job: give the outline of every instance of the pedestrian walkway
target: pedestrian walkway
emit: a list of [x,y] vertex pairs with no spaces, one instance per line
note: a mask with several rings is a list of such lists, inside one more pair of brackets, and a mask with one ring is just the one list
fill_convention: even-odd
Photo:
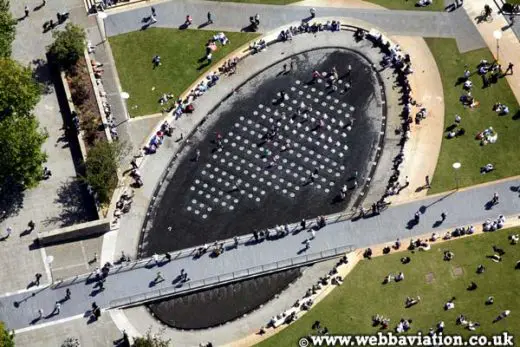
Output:
[[[157,15],[157,22],[154,26],[162,27],[177,28],[184,23],[186,14],[190,14],[193,18],[193,29],[207,21],[207,11],[212,12],[214,19],[214,25],[204,26],[202,30],[215,30],[240,31],[249,25],[249,17],[258,14],[260,18],[260,32],[268,32],[288,23],[293,22],[299,22],[303,19],[309,17],[309,8],[301,6],[283,6],[205,1],[171,1],[154,4]],[[316,7],[317,17],[347,17],[368,22],[379,28],[389,35],[456,38],[459,48],[462,52],[483,47],[482,38],[471,24],[469,18],[463,12],[451,13],[408,11],[390,11],[382,9],[361,9]],[[117,13],[111,12],[105,22],[107,35],[111,36],[143,29],[142,19],[150,16],[150,7],[138,7],[136,8],[123,8]]]
[[[484,0],[475,0],[471,1],[465,1],[463,7],[471,19],[490,50],[500,63],[505,71],[509,62],[515,64],[517,69],[520,69],[520,46],[519,39],[511,28],[510,23],[505,19],[503,15],[499,14],[497,8],[493,5],[493,20],[489,23],[485,21],[478,23],[477,17],[480,15],[488,1]],[[518,102],[520,103],[520,75],[517,71],[517,74],[507,75],[506,78]],[[516,21],[520,20],[517,15]],[[500,38],[494,37],[498,34]]]
[[[0,244],[0,261],[3,265],[0,274],[0,293],[26,288],[36,273],[46,273],[42,256],[45,252],[34,245],[35,234],[39,231],[49,230],[93,219],[95,211],[92,204],[77,181],[74,159],[74,145],[67,137],[59,103],[46,60],[46,46],[52,42],[52,32],[42,33],[42,26],[45,21],[55,17],[57,12],[64,10],[63,4],[49,0],[46,5],[36,10],[42,2],[38,1],[28,5],[30,12],[28,17],[18,22],[12,57],[24,66],[30,65],[35,71],[36,79],[45,86],[40,101],[33,111],[40,123],[40,127],[47,130],[49,137],[42,147],[49,157],[45,165],[53,172],[49,180],[41,181],[37,187],[21,193],[17,198],[12,198],[7,207],[8,218],[0,222],[0,229],[3,233],[7,226],[11,226],[13,230],[11,237]],[[17,1],[10,1],[10,8],[14,18],[23,17],[25,3]],[[67,7],[72,16],[77,9],[81,10],[81,0],[68,1]],[[27,225],[31,219],[35,224],[34,231],[30,232]],[[15,208],[19,203],[22,207],[18,212]]]
[[[0,298],[0,320],[4,321],[10,328],[19,329],[35,324],[62,319],[67,317],[83,315],[88,319],[90,304],[95,301],[101,308],[109,308],[126,300],[156,292],[178,284],[181,269],[185,270],[191,282],[206,281],[214,281],[216,277],[234,272],[239,273],[251,268],[263,266],[277,261],[288,260],[303,254],[317,253],[335,248],[342,245],[354,244],[360,248],[424,234],[436,229],[449,229],[464,225],[477,224],[489,218],[494,220],[500,213],[507,216],[515,214],[520,210],[520,203],[517,180],[507,180],[492,184],[488,184],[457,192],[450,192],[390,208],[380,215],[365,219],[344,221],[328,225],[317,232],[315,239],[310,241],[310,248],[306,249],[305,242],[310,236],[306,230],[274,241],[268,241],[227,251],[215,258],[205,255],[198,259],[190,257],[177,258],[162,266],[141,267],[107,276],[103,291],[96,289],[94,283],[86,282],[75,283],[67,287],[37,289],[34,296],[30,293],[15,294]],[[500,203],[491,208],[486,207],[494,192],[498,192],[501,198]],[[63,300],[60,314],[47,316],[52,311],[55,302]],[[410,223],[417,211],[421,212],[420,223],[412,227]],[[66,288],[71,289],[72,295],[70,299],[64,301]],[[38,319],[38,309],[44,309],[44,318]],[[444,222],[440,222],[442,212],[447,212],[448,216]]]

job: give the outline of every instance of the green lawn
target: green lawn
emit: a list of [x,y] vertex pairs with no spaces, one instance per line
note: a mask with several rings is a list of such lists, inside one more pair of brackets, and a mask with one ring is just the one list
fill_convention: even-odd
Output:
[[[507,235],[520,232],[520,228],[516,228],[452,241],[437,245],[427,252],[409,253],[398,253],[361,261],[346,278],[342,285],[334,290],[308,313],[284,330],[256,346],[263,347],[296,346],[299,338],[313,333],[311,327],[314,321],[318,320],[329,329],[329,334],[374,334],[380,330],[371,326],[371,316],[379,314],[389,318],[392,331],[401,318],[412,319],[411,334],[421,331],[425,334],[441,320],[445,322],[445,334],[461,334],[467,337],[471,332],[455,324],[456,318],[459,314],[464,314],[469,320],[478,322],[482,325],[474,333],[490,335],[506,331],[517,336],[520,331],[520,270],[514,270],[515,262],[520,259],[520,245],[509,245]],[[405,278],[402,282],[383,285],[382,281],[388,273],[396,273],[400,271],[404,272]],[[496,245],[506,252],[501,263],[494,263],[485,256],[493,254],[492,245]],[[410,308],[405,308],[404,303],[407,296],[421,296],[421,302]],[[511,311],[511,316],[495,324],[491,323],[498,314],[506,309]],[[455,254],[454,259],[450,262],[443,261],[443,250],[450,250]],[[455,295],[455,309],[444,311],[443,305]],[[411,257],[411,263],[403,266],[399,259],[407,254]],[[495,301],[494,305],[485,305],[485,300],[490,294],[494,296]],[[483,274],[476,274],[476,267],[481,263],[487,268]],[[473,280],[479,288],[468,292],[467,287]],[[427,282],[427,276],[434,280]]]
[[431,5],[424,7],[415,7],[417,0],[364,0],[384,7],[388,9],[395,10],[402,10],[425,11],[444,11],[445,6],[443,1],[439,0],[433,0],[433,3]]
[[[501,78],[498,83],[482,90],[482,80],[476,72],[470,78],[474,85],[472,95],[480,102],[480,106],[472,109],[463,107],[459,101],[462,91],[462,85],[456,85],[457,80],[463,74],[466,63],[473,71],[482,58],[493,62],[493,56],[487,48],[460,54],[454,39],[425,39],[436,60],[442,79],[445,103],[445,127],[453,124],[455,115],[459,114],[462,118],[462,127],[467,131],[464,136],[452,139],[443,139],[442,146],[429,194],[440,192],[455,188],[456,184],[452,164],[459,161],[462,165],[458,173],[460,186],[468,186],[520,174],[520,163],[518,156],[520,125],[520,117],[518,104],[506,80]],[[498,132],[498,141],[494,144],[483,146],[475,138],[476,134],[491,126]],[[509,106],[510,114],[506,116],[499,116],[491,109],[495,102],[500,102]],[[496,170],[484,175],[480,174],[480,168],[488,163],[493,163]],[[501,62],[505,70],[509,62]]]
[[[160,112],[161,106],[157,100],[165,93],[173,93],[176,97],[183,92],[202,74],[211,67],[207,66],[199,71],[200,64],[199,59],[205,55],[205,44],[216,32],[192,30],[182,30],[162,28],[149,28],[149,29],[116,36],[109,38],[123,91],[129,92],[128,109],[131,117],[146,115]],[[231,33],[225,32],[231,42],[225,46],[218,45],[218,49],[213,55],[213,65],[221,59],[258,35],[253,33]],[[162,64],[159,68],[153,69],[152,64],[152,57],[159,54]]]

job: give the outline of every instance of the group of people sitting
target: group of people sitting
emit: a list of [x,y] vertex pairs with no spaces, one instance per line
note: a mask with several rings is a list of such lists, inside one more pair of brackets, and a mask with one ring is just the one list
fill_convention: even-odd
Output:
[[[477,68],[478,73],[482,78],[484,86],[485,87],[489,86],[490,83],[496,83],[502,74],[502,66],[496,61],[490,63],[486,60],[481,60]],[[488,77],[488,73],[491,75]]]
[[376,314],[376,315],[372,317],[372,324],[374,327],[381,326],[381,329],[387,329],[389,325],[390,319],[378,314]]
[[487,219],[483,224],[483,231],[494,231],[503,228],[506,220],[504,215],[499,215],[497,219],[492,221],[493,220]]
[[497,114],[502,115],[507,115],[509,112],[509,108],[507,105],[500,103],[495,103],[492,108]]
[[[345,254],[328,273],[325,277],[320,277],[318,281],[309,288],[301,300],[297,300],[289,310],[271,318],[271,319],[266,326],[276,328],[282,324],[289,324],[298,318],[297,315],[299,311],[308,311],[314,303],[315,297],[322,289],[330,283],[334,285],[340,285],[343,283],[343,279],[339,274],[338,269],[340,266],[348,264],[348,259]],[[317,321],[313,324],[312,329],[318,329],[318,333],[324,335],[328,334],[328,329],[325,328],[321,329],[320,323]],[[265,333],[265,329],[262,327],[259,332],[259,334]]]
[[478,327],[480,326],[480,323],[476,322],[469,321],[465,316],[461,314],[457,317],[456,322],[457,325],[461,325],[467,328],[468,330],[473,331]]
[[411,327],[412,320],[410,319],[401,319],[399,323],[397,324],[396,329],[395,328],[396,333],[403,333],[409,330]]
[[254,54],[258,53],[266,49],[267,48],[267,44],[265,40],[263,39],[258,40],[260,41],[255,41],[251,44],[249,48],[253,53]]
[[236,72],[236,69],[239,61],[238,57],[234,57],[234,58],[229,59],[220,67],[219,68],[219,72],[222,73],[226,73],[230,75]]
[[389,274],[386,276],[383,282],[383,284],[387,284],[393,281],[398,282],[404,280],[404,274],[403,272],[399,272],[397,275]]

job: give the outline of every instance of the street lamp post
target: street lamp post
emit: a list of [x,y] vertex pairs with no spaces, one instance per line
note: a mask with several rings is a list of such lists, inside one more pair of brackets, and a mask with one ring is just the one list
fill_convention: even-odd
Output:
[[52,268],[52,264],[54,260],[54,257],[51,255],[50,255],[46,257],[46,263],[48,264],[50,272],[51,282],[51,286],[53,283],[53,277]]
[[500,30],[495,30],[493,33],[493,35],[496,40],[496,57],[497,63],[499,60],[499,48],[500,50],[499,44],[500,40],[502,37],[502,31]]
[[460,162],[456,162],[452,164],[452,166],[454,170],[454,174],[456,186],[457,191],[459,188],[458,170],[459,170],[461,166],[461,164]]

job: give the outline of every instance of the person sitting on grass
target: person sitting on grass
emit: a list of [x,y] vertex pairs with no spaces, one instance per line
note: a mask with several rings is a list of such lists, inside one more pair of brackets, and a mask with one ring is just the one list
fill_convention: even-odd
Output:
[[405,303],[405,307],[408,308],[417,304],[421,301],[421,300],[420,296],[416,296],[418,297],[416,298],[407,297]]
[[461,325],[465,326],[469,323],[468,322],[465,316],[461,314],[457,317],[456,322],[457,325]]
[[509,238],[511,242],[512,245],[516,245],[519,241],[520,239],[518,234],[512,234],[514,235],[510,235]]
[[454,255],[454,253],[448,250],[444,252],[444,260],[447,261],[451,261],[453,259]]
[[493,296],[489,296],[486,301],[485,304],[488,305],[492,305],[494,302],[494,298]]
[[481,174],[485,174],[490,172],[494,170],[494,165],[490,163],[486,164],[485,166],[481,167],[480,172]]
[[405,273],[401,272],[395,277],[395,281],[398,282],[404,280],[404,274]]
[[479,264],[477,268],[477,274],[481,274],[484,273],[485,269],[485,267],[481,264]]
[[493,262],[497,262],[495,263],[501,262],[501,260],[502,260],[500,255],[496,254],[495,254],[490,257]]
[[417,7],[424,7],[432,4],[433,1],[431,0],[419,0],[416,4]]
[[477,285],[476,283],[472,281],[468,287],[467,290],[470,291],[476,290],[478,286]]
[[501,313],[500,314],[493,322],[495,323],[503,319],[504,319],[509,316],[511,311],[510,310],[506,310]]
[[407,257],[402,257],[400,260],[402,264],[406,264],[410,263],[411,259],[410,257],[406,256]]
[[480,323],[477,322],[473,322],[469,321],[467,327],[468,330],[473,331],[478,327],[480,326]]
[[444,308],[446,311],[449,310],[453,309],[455,308],[455,304],[454,303],[455,297],[452,298],[452,299],[445,303]]

